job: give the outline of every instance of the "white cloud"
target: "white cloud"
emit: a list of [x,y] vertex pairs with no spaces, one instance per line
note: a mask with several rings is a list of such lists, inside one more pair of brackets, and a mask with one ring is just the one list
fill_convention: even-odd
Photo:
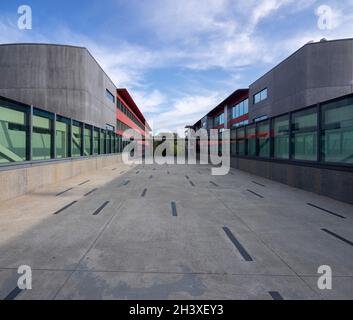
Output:
[[[353,23],[353,0],[340,1],[336,0],[326,1],[334,10],[335,28],[331,30],[319,30],[317,26],[314,3],[322,4],[315,0],[241,0],[237,1],[227,0],[151,0],[144,2],[137,0],[130,0],[138,6],[140,14],[139,19],[143,27],[141,34],[146,31],[157,36],[148,42],[134,43],[121,39],[105,44],[63,27],[57,28],[47,33],[34,29],[30,32],[17,30],[16,22],[0,16],[0,42],[34,42],[65,43],[87,47],[118,87],[127,87],[144,113],[161,113],[154,118],[157,128],[175,128],[198,120],[221,100],[222,96],[213,87],[211,93],[205,93],[210,86],[198,78],[199,90],[187,90],[183,87],[175,87],[166,94],[146,81],[146,74],[159,68],[181,68],[186,75],[188,70],[192,73],[201,70],[223,69],[229,75],[229,79],[224,79],[225,91],[234,84],[233,90],[237,89],[238,79],[231,79],[231,74],[237,75],[246,72],[246,66],[260,64],[274,64],[306,43],[311,40],[319,40],[324,37],[330,39],[352,37]],[[271,37],[262,26],[271,22],[276,23],[279,17],[289,18],[312,6],[312,26],[303,31],[298,20],[298,30],[289,37],[272,41]],[[193,79],[191,75],[186,82],[192,83]],[[179,101],[175,101],[176,94],[181,97]]]
[[161,113],[149,119],[149,123],[153,126],[155,133],[162,132],[168,130],[176,131],[179,129],[181,132],[187,124],[192,124],[208,113],[208,112],[220,102],[220,95],[217,93],[212,93],[205,95],[185,96],[179,100],[175,101],[170,110]]
[[256,27],[256,26],[260,21],[262,19],[269,15],[271,12],[276,11],[283,5],[284,5],[292,1],[280,0],[266,0],[259,2],[259,3],[255,8],[252,13],[250,20],[250,27],[252,28]]
[[140,7],[141,15],[140,19],[144,21],[149,30],[156,34],[159,38],[163,39],[165,46],[170,48],[172,43],[174,53],[169,55],[168,59],[173,59],[180,66],[196,70],[206,70],[212,68],[221,68],[225,69],[236,68],[258,63],[270,63],[284,54],[279,45],[277,51],[273,50],[274,45],[258,33],[257,28],[263,20],[273,15],[285,7],[290,12],[302,10],[313,4],[316,0],[242,0],[238,1],[224,0],[181,0],[177,1],[171,0],[150,0]]
[[132,93],[133,97],[134,100],[141,109],[142,113],[155,113],[159,112],[163,110],[163,105],[167,100],[166,96],[162,94],[159,90],[148,91],[148,90],[144,91],[134,90],[133,95]]
[[0,15],[0,43],[6,44],[10,43],[19,42],[48,42],[47,38],[41,34],[38,34],[32,31],[28,30],[20,30],[17,26],[17,22],[16,18],[11,18],[7,16]]
[[146,24],[149,25],[156,34],[165,40],[173,41],[183,39],[181,40],[191,41],[186,37],[209,32],[216,30],[224,30],[228,32],[229,28],[233,31],[235,24],[235,20],[230,25],[227,12],[233,1],[227,0],[177,0],[151,0],[144,3],[139,2],[139,9]]
[[86,47],[118,87],[139,87],[143,85],[145,72],[153,68],[157,68],[163,64],[166,59],[162,59],[158,52],[149,49],[143,46],[131,43],[121,40],[105,45],[84,35],[75,32],[65,27],[61,27],[52,34],[52,39],[60,43],[71,44]]

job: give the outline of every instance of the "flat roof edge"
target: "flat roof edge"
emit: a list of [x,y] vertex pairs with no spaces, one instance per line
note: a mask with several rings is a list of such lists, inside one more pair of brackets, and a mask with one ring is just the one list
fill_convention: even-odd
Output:
[[0,48],[2,46],[23,46],[27,45],[34,46],[51,46],[68,47],[80,49],[84,49],[89,50],[85,47],[81,46],[70,45],[53,43],[36,43],[30,42],[32,43],[27,43],[23,42],[25,43],[6,43],[0,44]]

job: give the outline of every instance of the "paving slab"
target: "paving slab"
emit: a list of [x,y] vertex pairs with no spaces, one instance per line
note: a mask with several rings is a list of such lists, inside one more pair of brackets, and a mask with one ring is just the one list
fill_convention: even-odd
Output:
[[[14,299],[207,299],[272,299],[280,297],[287,299],[353,299],[353,206],[284,185],[233,169],[227,176],[212,176],[210,165],[139,165],[134,167],[115,165],[90,174],[80,176],[0,204],[0,299],[7,297],[16,287],[18,277],[17,269],[21,264],[33,267],[33,290],[20,292]],[[322,265],[332,266],[334,289],[324,292],[318,288],[318,268]]]

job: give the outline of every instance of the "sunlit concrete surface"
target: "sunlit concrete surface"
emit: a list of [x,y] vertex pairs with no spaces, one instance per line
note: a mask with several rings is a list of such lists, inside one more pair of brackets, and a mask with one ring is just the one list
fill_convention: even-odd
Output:
[[[273,299],[272,292],[285,299],[353,299],[353,207],[349,205],[232,169],[227,176],[211,176],[211,166],[192,165],[188,166],[154,165],[131,167],[116,164],[89,175],[81,176],[19,198],[0,203],[0,299],[6,298],[17,287],[17,268],[23,264],[33,268],[33,290],[16,293],[14,299],[260,299]],[[333,273],[333,290],[321,291],[318,287],[318,268],[322,265],[331,266]],[[342,238],[338,238],[321,229],[325,229]]]

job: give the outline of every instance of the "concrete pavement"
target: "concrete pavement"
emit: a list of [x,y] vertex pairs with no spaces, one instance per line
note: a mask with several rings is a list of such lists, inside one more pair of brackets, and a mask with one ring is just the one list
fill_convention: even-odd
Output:
[[[0,299],[7,297],[16,288],[18,276],[17,269],[20,265],[30,265],[33,270],[33,289],[15,294],[14,299],[273,299],[274,293],[285,299],[353,299],[353,244],[353,206],[290,187],[236,170],[223,177],[211,176],[210,166],[193,166],[149,165],[130,168],[124,165],[115,165],[89,175],[81,176],[19,198],[0,204]],[[322,265],[329,265],[333,271],[333,290],[323,292],[317,287],[318,269]]]

